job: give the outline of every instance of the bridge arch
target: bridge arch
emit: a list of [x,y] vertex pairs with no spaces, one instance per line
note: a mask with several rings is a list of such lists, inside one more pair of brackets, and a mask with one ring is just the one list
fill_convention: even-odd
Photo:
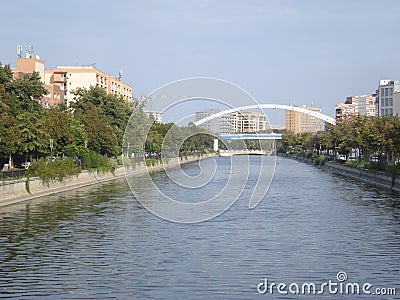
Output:
[[197,126],[202,124],[213,119],[224,115],[229,113],[241,111],[245,110],[260,109],[264,108],[273,109],[277,109],[290,110],[306,114],[317,118],[334,125],[336,124],[335,118],[329,116],[318,112],[312,111],[302,107],[288,105],[278,104],[258,104],[254,105],[250,105],[238,107],[231,109],[224,110],[197,121],[193,123]]

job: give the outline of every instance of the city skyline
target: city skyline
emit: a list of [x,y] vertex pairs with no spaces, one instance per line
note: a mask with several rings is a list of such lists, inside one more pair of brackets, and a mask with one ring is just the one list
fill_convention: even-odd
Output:
[[[32,43],[49,70],[60,65],[93,65],[114,77],[123,69],[123,81],[132,86],[136,98],[140,97],[169,82],[183,78],[200,76],[220,78],[237,84],[254,96],[261,103],[275,103],[297,105],[316,105],[325,113],[334,117],[336,104],[343,101],[348,96],[374,93],[381,79],[396,80],[400,78],[400,62],[396,58],[396,49],[400,42],[396,36],[400,21],[397,16],[400,6],[397,1],[386,1],[382,4],[374,1],[329,2],[309,1],[300,3],[293,1],[252,1],[244,3],[237,1],[157,1],[120,1],[103,7],[92,1],[79,2],[73,1],[63,9],[63,18],[59,16],[56,6],[43,4],[33,15],[30,2],[4,3],[4,14],[0,22],[3,29],[0,35],[3,41],[1,63],[14,65],[16,55],[15,46],[20,43],[25,49]],[[283,123],[284,112],[267,114],[272,123]]]

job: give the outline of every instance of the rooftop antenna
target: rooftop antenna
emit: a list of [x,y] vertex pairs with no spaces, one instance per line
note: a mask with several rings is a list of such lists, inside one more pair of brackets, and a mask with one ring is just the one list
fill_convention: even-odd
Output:
[[26,51],[26,58],[33,58],[34,56],[34,49],[33,45],[30,45]]
[[19,44],[18,43],[16,47],[18,58],[21,58],[22,56],[22,45]]
[[117,79],[120,80],[121,80],[122,76],[123,76],[123,72],[122,69],[121,69],[118,74]]

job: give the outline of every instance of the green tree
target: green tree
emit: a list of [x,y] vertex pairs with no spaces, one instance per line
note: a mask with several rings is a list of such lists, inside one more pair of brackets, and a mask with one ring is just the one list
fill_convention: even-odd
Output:
[[17,152],[26,156],[31,155],[44,155],[50,153],[50,148],[49,141],[50,137],[46,131],[45,126],[44,119],[39,117],[34,113],[30,112],[26,112],[17,116],[18,126],[17,126],[19,133],[20,137],[20,141]]
[[104,155],[119,155],[121,151],[123,136],[127,123],[132,112],[132,107],[122,97],[115,95],[109,95],[102,89],[98,87],[92,87],[89,89],[79,88],[74,92],[75,96],[75,102],[71,106],[74,112],[74,115],[84,126],[88,141],[88,148]]

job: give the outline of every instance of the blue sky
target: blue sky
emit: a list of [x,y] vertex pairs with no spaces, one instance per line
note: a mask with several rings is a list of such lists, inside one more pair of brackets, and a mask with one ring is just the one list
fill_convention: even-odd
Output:
[[[116,76],[119,70],[123,69],[123,80],[134,87],[134,96],[148,93],[166,83],[188,77],[206,76],[219,78],[235,83],[249,92],[260,102],[320,106],[324,113],[333,116],[335,104],[344,100],[345,96],[374,93],[380,79],[400,79],[400,1],[217,1],[134,1],[71,1],[65,2],[41,1],[36,4],[31,1],[8,1],[1,4],[0,33],[1,46],[0,61],[15,66],[16,44],[22,44],[25,49],[32,44],[45,63],[46,68],[52,68],[58,65],[89,65],[95,62],[98,69]],[[282,115],[269,116],[274,123],[282,123]]]

